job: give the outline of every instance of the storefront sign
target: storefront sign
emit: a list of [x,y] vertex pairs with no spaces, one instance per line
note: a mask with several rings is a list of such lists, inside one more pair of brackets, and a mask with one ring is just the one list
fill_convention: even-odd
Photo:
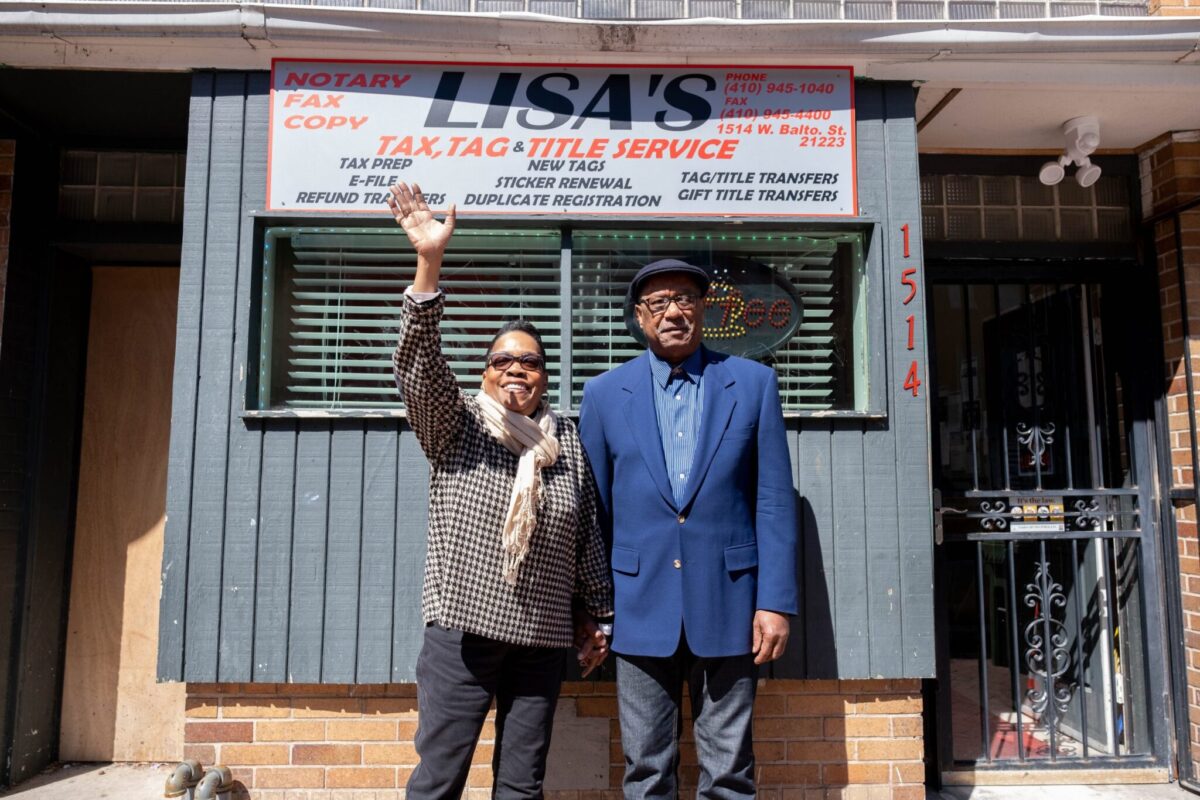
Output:
[[852,216],[857,214],[852,70],[827,67],[587,67],[556,65],[428,64],[389,62],[321,62],[277,60],[273,63],[267,207],[273,211],[380,212],[387,187],[397,180],[420,183],[431,205],[479,213],[743,216]]
[[[721,265],[704,265],[712,280],[706,298],[703,333],[704,341],[723,353],[750,358],[760,358],[772,354],[790,340],[803,321],[804,311],[802,299],[786,278],[764,265],[749,260]],[[639,343],[645,345],[645,337],[637,320],[631,298],[627,298],[625,313],[626,327]]]

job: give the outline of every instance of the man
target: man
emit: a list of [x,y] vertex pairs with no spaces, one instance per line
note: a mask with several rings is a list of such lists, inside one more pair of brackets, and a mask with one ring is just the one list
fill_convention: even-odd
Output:
[[624,792],[627,800],[676,797],[682,682],[688,682],[700,770],[698,798],[739,798],[755,796],[752,718],[757,666],[781,657],[788,639],[788,615],[797,613],[795,499],[775,372],[764,365],[711,351],[701,344],[707,272],[683,261],[668,259],[646,265],[635,275],[629,290],[649,351],[586,384],[580,418],[580,434],[595,475],[611,543],[616,613],[611,648],[616,655],[619,714],[626,765]]

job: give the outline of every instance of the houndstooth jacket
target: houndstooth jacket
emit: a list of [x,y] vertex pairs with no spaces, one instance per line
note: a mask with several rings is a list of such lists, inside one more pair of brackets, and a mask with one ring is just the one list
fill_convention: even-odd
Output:
[[422,599],[423,620],[509,643],[532,646],[568,647],[573,641],[572,600],[576,596],[595,617],[612,615],[611,575],[597,518],[594,481],[573,421],[559,416],[557,434],[561,453],[554,465],[541,470],[542,492],[528,554],[514,586],[504,581],[501,537],[519,459],[487,432],[477,400],[461,390],[441,351],[440,325],[445,299],[440,295],[421,304],[405,295],[398,345],[392,358],[395,377],[406,404],[408,419],[431,465],[428,543]]

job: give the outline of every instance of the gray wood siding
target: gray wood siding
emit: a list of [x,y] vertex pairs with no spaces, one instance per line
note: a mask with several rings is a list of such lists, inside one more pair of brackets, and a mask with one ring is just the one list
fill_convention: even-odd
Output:
[[[896,317],[890,319],[890,360],[889,371],[892,394],[890,422],[894,431],[896,491],[897,495],[900,597],[903,670],[906,675],[933,675],[934,666],[933,556],[929,389],[925,384],[917,398],[901,387],[911,357],[918,359],[921,381],[928,380],[928,353],[926,337],[925,278],[920,220],[921,216],[916,131],[913,121],[915,98],[911,92],[879,91],[883,118],[898,121],[884,126],[885,154],[882,164],[887,173],[885,206],[889,224],[885,227],[887,291],[885,308]],[[900,299],[905,293],[898,276],[905,267],[916,267],[919,289],[913,302],[902,307]],[[907,330],[904,324],[905,312],[916,315],[914,353],[905,353]],[[910,257],[904,260],[900,226],[906,223],[911,227]]]
[[[257,375],[251,345],[257,335],[258,249],[254,213],[264,205],[268,76],[262,73],[197,74],[192,99],[162,598],[159,675],[167,680],[360,683],[411,681],[423,626],[419,606],[425,544],[428,466],[404,422],[378,419],[243,419],[246,382]],[[904,307],[900,270],[921,265],[913,90],[907,86],[869,83],[857,85],[859,208],[872,227],[868,258],[870,393],[887,407],[886,420],[812,419],[788,421],[794,480],[801,502],[803,611],[794,624],[794,644],[771,672],[778,677],[919,677],[933,675],[932,540],[926,387],[915,397],[901,387],[910,359],[917,357],[925,380],[923,291]],[[906,315],[918,319],[914,353],[907,353]],[[899,225],[910,225],[912,253],[903,260]]]

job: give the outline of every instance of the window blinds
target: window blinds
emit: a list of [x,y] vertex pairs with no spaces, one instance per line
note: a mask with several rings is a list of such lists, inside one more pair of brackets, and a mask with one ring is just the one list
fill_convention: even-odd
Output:
[[[804,317],[795,335],[768,360],[778,371],[781,397],[786,412],[852,408],[856,398],[855,383],[866,383],[856,372],[866,366],[863,359],[855,359],[855,348],[864,344],[861,295],[862,235],[856,234],[823,236],[774,233],[727,235],[666,231],[629,234],[578,232],[573,238],[572,377],[572,403],[578,406],[585,381],[640,353],[642,348],[628,332],[625,322],[626,287],[639,267],[657,258],[678,257],[694,264],[715,267],[738,260],[755,262],[783,276],[801,299]],[[705,325],[715,328],[721,310],[710,307]],[[710,346],[736,352],[736,344],[710,340]]]
[[[260,356],[260,408],[384,409],[403,408],[392,377],[391,356],[396,343],[403,292],[414,280],[416,259],[402,231],[387,229],[270,229],[267,235],[262,304],[274,313],[264,314],[262,350]],[[447,297],[442,328],[443,353],[465,389],[477,388],[487,347],[500,325],[514,317],[526,317],[540,329],[547,352],[552,402],[557,402],[558,366],[561,353],[560,274],[560,235],[558,231],[520,231],[506,232],[458,230],[446,255],[440,284]]]
[[[829,234],[755,233],[730,236],[673,231],[626,233],[542,229],[482,230],[458,228],[446,255],[441,286],[448,296],[442,334],[445,355],[464,388],[476,389],[490,339],[504,322],[519,316],[531,320],[541,332],[547,351],[552,403],[561,409],[560,393],[568,391],[569,408],[578,408],[585,381],[639,354],[643,349],[625,327],[626,287],[637,268],[655,258],[680,257],[710,267],[735,259],[750,260],[782,276],[801,300],[804,315],[795,335],[768,360],[777,371],[785,411],[855,410],[865,399],[865,338],[862,233]],[[279,228],[265,231],[257,408],[264,410],[391,410],[404,408],[391,376],[391,362],[403,292],[415,276],[415,257],[402,230],[389,228]],[[563,364],[570,363],[569,386],[561,373]],[[564,282],[563,263],[571,266]],[[571,288],[564,304],[563,286]]]

